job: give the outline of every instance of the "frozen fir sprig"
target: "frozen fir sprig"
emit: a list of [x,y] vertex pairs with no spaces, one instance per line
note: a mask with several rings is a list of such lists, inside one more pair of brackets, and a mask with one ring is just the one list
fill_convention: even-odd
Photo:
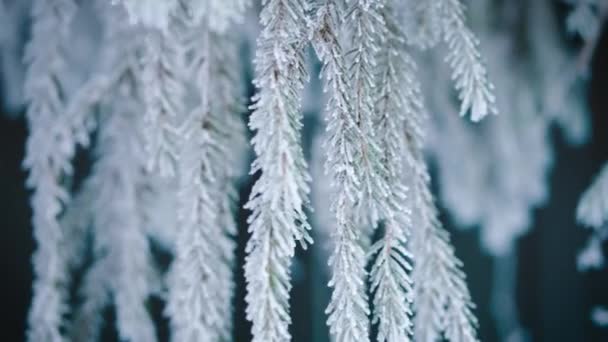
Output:
[[415,286],[414,307],[415,305],[414,340],[431,341],[439,339],[443,336],[450,341],[477,341],[476,332],[477,320],[472,311],[474,307],[465,280],[465,275],[461,269],[463,263],[454,255],[454,249],[450,243],[449,233],[442,227],[430,188],[430,177],[422,154],[420,136],[414,132],[421,130],[415,127],[421,123],[411,119],[406,132],[410,147],[406,173],[411,179],[411,196],[413,212],[413,230],[412,249],[416,259],[413,276]]
[[[419,227],[420,231],[414,234],[414,240],[413,251],[417,261],[414,269],[415,297],[414,301],[416,317],[414,323],[415,329],[414,338],[426,341],[438,339],[443,335],[448,341],[477,341],[476,332],[477,320],[472,312],[473,304],[465,280],[465,276],[461,269],[462,263],[455,257],[453,248],[450,244],[448,232],[442,228],[434,212],[435,218],[420,220],[431,226]],[[434,206],[425,213],[423,207],[417,207],[421,215],[429,215],[431,211],[436,211],[433,203],[427,203],[423,206]],[[430,191],[422,190],[422,196],[429,197],[428,202],[432,202]]]
[[261,14],[262,30],[258,39],[255,61],[256,77],[254,83],[258,89],[249,125],[255,133],[252,143],[257,157],[252,165],[251,174],[260,173],[260,177],[254,185],[250,199],[246,206],[252,213],[248,220],[251,235],[246,248],[245,274],[247,281],[247,317],[252,323],[253,341],[288,341],[290,337],[288,327],[291,321],[289,314],[290,268],[297,241],[304,246],[312,242],[308,230],[310,229],[304,209],[308,206],[309,176],[300,143],[301,117],[300,102],[306,76],[303,52],[303,41],[306,26],[303,0],[265,0]]
[[470,112],[470,119],[475,122],[479,121],[489,114],[498,114],[497,110],[494,104],[495,100],[493,85],[489,82],[485,66],[478,49],[479,41],[466,24],[465,5],[459,0],[425,0],[421,1],[405,0],[400,7],[403,17],[405,33],[408,43],[424,49],[435,47],[441,39],[446,43],[447,52],[446,61],[452,70],[451,76],[461,102],[460,115],[463,116]]
[[150,223],[142,204],[142,188],[150,176],[145,170],[146,157],[144,149],[141,83],[141,69],[138,58],[143,46],[144,30],[129,25],[123,8],[110,6],[100,1],[97,5],[104,27],[104,37],[98,65],[82,90],[76,93],[73,103],[98,107],[100,119],[96,147],[96,160],[90,178],[86,181],[83,191],[95,194],[92,201],[93,249],[95,259],[92,268],[87,272],[80,292],[82,300],[72,334],[72,338],[93,339],[99,334],[101,310],[112,301],[116,311],[116,323],[120,339],[132,341],[156,341],[155,327],[146,309],[146,300],[157,288],[156,282],[158,278],[153,266],[149,248],[146,225]]
[[233,273],[236,227],[234,219],[234,179],[238,174],[238,163],[235,159],[243,145],[244,125],[239,116],[242,109],[238,69],[238,44],[229,34],[217,34],[203,24],[190,30],[192,39],[187,45],[192,58],[189,62],[189,70],[194,77],[192,87],[198,98],[197,104],[189,113],[182,127],[181,156],[179,164],[178,221],[179,225],[175,250],[176,255],[170,271],[167,313],[171,321],[173,340],[178,341],[230,341],[232,314],[231,302],[234,289]]
[[62,47],[67,39],[69,26],[76,9],[75,4],[69,0],[36,0],[32,7],[32,37],[27,46],[25,60],[28,66],[25,78],[25,98],[28,103],[27,116],[30,132],[27,143],[24,165],[29,171],[27,184],[33,191],[31,202],[33,213],[32,221],[37,248],[33,256],[34,276],[33,297],[28,319],[29,326],[27,336],[29,341],[62,341],[61,333],[63,316],[67,310],[66,286],[68,281],[66,260],[61,247],[66,238],[58,219],[70,197],[65,182],[72,174],[71,160],[74,155],[77,144],[88,144],[86,127],[82,127],[80,118],[66,116],[64,111],[67,103],[63,74],[67,67]]
[[487,72],[478,50],[479,42],[467,26],[465,20],[465,6],[458,0],[440,0],[437,4],[442,26],[443,38],[447,45],[448,50],[446,60],[452,69],[452,78],[458,91],[461,104],[460,114],[465,116],[470,110],[472,122],[479,121],[489,114],[497,114],[493,92],[493,85],[488,81]]
[[328,0],[317,9],[315,21],[312,28],[313,45],[323,65],[321,73],[325,83],[324,90],[330,93],[327,105],[327,136],[324,147],[327,154],[325,169],[332,179],[331,185],[333,190],[331,209],[335,216],[335,229],[332,233],[334,249],[329,261],[332,274],[329,284],[333,289],[330,303],[326,310],[330,332],[337,341],[369,341],[369,309],[365,280],[366,276],[365,267],[366,259],[361,236],[363,232],[358,224],[355,209],[363,187],[360,175],[354,170],[360,141],[362,133],[352,112],[349,91],[349,82],[343,52],[338,40],[339,20],[339,6],[334,0]]
[[147,169],[157,171],[161,176],[170,178],[176,176],[176,170],[179,156],[177,127],[185,114],[185,103],[186,99],[183,39],[182,35],[184,27],[185,14],[182,10],[171,16],[171,24],[167,30],[163,31],[151,29],[145,37],[145,46],[142,59],[142,87],[141,92],[144,98],[146,127],[145,132],[146,153],[148,156]]
[[405,46],[405,37],[398,25],[392,12],[392,6],[387,5],[381,11],[382,17],[387,29],[386,34],[380,45],[381,51],[378,58],[379,80],[378,94],[375,107],[378,116],[377,131],[381,141],[382,161],[387,170],[387,183],[391,185],[391,192],[388,198],[391,211],[383,219],[384,236],[372,246],[370,254],[375,257],[370,274],[373,297],[373,323],[378,323],[378,341],[410,341],[413,330],[412,318],[413,284],[411,277],[413,255],[409,249],[408,243],[411,225],[411,208],[408,200],[406,181],[402,174],[404,165],[402,156],[409,146],[404,133],[405,121],[412,117],[422,113],[422,98],[419,85],[415,76],[415,65]]
[[360,198],[356,201],[357,210],[360,214],[359,223],[365,228],[374,228],[379,218],[389,212],[387,200],[390,190],[386,178],[386,170],[379,157],[381,153],[378,139],[375,133],[374,121],[376,117],[374,110],[377,55],[380,49],[379,44],[386,30],[383,19],[378,10],[385,1],[355,0],[347,1],[347,8],[340,11],[342,30],[347,33],[346,42],[347,49],[344,56],[348,80],[347,87],[349,91],[350,114],[357,125],[359,134],[356,139],[358,144],[352,165],[360,183],[359,194]]
[[127,73],[121,78],[109,103],[102,103],[101,108],[100,129],[98,133],[97,151],[98,155],[94,168],[91,183],[98,193],[91,205],[96,209],[93,220],[94,230],[94,251],[97,267],[107,268],[106,281],[115,306],[117,329],[121,339],[131,341],[155,341],[156,337],[154,325],[147,311],[146,301],[153,289],[155,271],[153,267],[147,238],[138,206],[138,185],[144,174],[144,156],[139,113],[139,103],[136,91],[136,80],[133,74]]
[[111,7],[103,3],[97,3],[104,25],[104,36],[99,63],[87,83],[82,87],[90,93],[76,92],[71,108],[95,106],[99,108],[100,118],[96,147],[97,160],[90,176],[81,191],[81,195],[90,197],[93,245],[95,259],[92,268],[86,273],[80,293],[82,301],[79,305],[75,321],[70,332],[74,340],[97,340],[100,330],[102,310],[113,301],[116,311],[117,328],[121,339],[132,341],[154,341],[156,337],[153,323],[147,312],[145,301],[155,288],[153,280],[155,276],[146,233],[144,215],[140,203],[140,188],[146,175],[144,169],[145,158],[143,148],[142,119],[139,115],[142,105],[141,97],[138,93],[140,68],[137,59],[141,46],[136,42],[144,36],[143,31],[133,28],[124,20],[126,16],[122,8]]

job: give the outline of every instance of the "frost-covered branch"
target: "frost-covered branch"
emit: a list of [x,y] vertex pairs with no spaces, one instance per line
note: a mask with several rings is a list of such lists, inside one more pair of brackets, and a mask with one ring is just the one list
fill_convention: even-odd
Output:
[[438,11],[437,15],[441,15],[441,23],[443,38],[447,45],[448,50],[446,60],[452,69],[452,77],[461,102],[460,114],[463,116],[470,111],[472,121],[479,121],[489,114],[498,114],[494,104],[495,100],[493,92],[493,85],[488,81],[487,72],[478,50],[479,42],[467,26],[465,22],[465,6],[458,0],[437,0]]
[[465,280],[465,276],[461,269],[462,264],[454,254],[454,250],[449,241],[449,233],[442,228],[437,216],[437,211],[430,192],[428,182],[429,177],[425,167],[419,164],[420,170],[413,188],[414,196],[416,202],[414,214],[414,218],[416,232],[413,236],[413,251],[417,261],[414,268],[415,297],[414,301],[416,318],[414,322],[415,330],[414,336],[416,340],[429,341],[440,339],[442,335],[449,341],[477,341],[476,332],[477,320],[472,312],[473,306]]
[[405,36],[400,29],[391,10],[393,6],[385,5],[381,13],[387,29],[386,34],[380,45],[381,51],[378,59],[379,71],[379,90],[375,108],[378,115],[377,130],[381,143],[382,161],[387,170],[387,183],[391,185],[391,192],[388,198],[391,211],[383,220],[384,236],[371,248],[371,255],[376,254],[371,273],[371,289],[373,293],[373,322],[378,324],[378,341],[409,341],[413,332],[412,316],[413,287],[410,275],[412,268],[411,261],[413,257],[408,246],[411,224],[411,209],[405,179],[402,174],[403,170],[403,154],[408,148],[404,130],[406,120],[423,112],[420,87],[415,77],[415,65],[405,46]]
[[246,250],[248,254],[245,266],[245,273],[247,280],[247,317],[253,324],[253,342],[290,340],[288,328],[291,321],[289,314],[290,266],[298,240],[304,247],[312,242],[308,230],[310,229],[304,209],[308,206],[309,176],[300,143],[301,117],[300,102],[306,76],[304,62],[303,40],[306,26],[303,0],[268,0],[263,2],[261,17],[262,31],[259,37],[255,61],[256,69],[256,78],[254,82],[259,91],[254,98],[255,102],[249,125],[256,133],[252,143],[257,157],[253,163],[251,173],[260,172],[260,177],[254,185],[250,199],[246,207],[253,211],[248,221],[251,234]]
[[325,145],[327,156],[325,167],[326,173],[330,173],[332,180],[331,185],[334,191],[331,208],[336,217],[336,227],[332,235],[334,241],[334,250],[329,262],[333,273],[329,283],[333,290],[330,303],[326,310],[331,334],[339,341],[369,341],[369,311],[365,280],[365,252],[362,246],[362,233],[356,220],[355,206],[360,198],[363,186],[354,165],[360,138],[362,134],[351,108],[348,79],[343,52],[338,40],[339,16],[336,1],[329,0],[317,10],[313,31],[313,45],[323,65],[321,73],[325,81],[324,90],[330,93],[327,106],[327,138]]
[[147,169],[158,171],[162,177],[175,177],[178,160],[178,136],[177,127],[185,114],[186,93],[185,88],[185,74],[183,50],[183,38],[181,34],[185,14],[181,11],[174,16],[170,26],[166,31],[150,30],[145,38],[145,48],[143,54],[142,93],[145,105],[146,141],[146,152],[148,156]]
[[443,337],[450,341],[477,341],[476,332],[477,320],[472,311],[474,307],[465,280],[465,275],[461,269],[462,263],[457,258],[451,245],[449,234],[443,227],[438,217],[438,211],[430,189],[430,176],[422,153],[423,133],[422,127],[424,116],[418,115],[407,119],[405,131],[408,147],[404,174],[409,180],[411,207],[413,211],[413,220],[412,249],[415,259],[413,278],[415,291],[414,300],[415,313],[414,328],[414,340],[433,341]]
[[380,218],[390,211],[387,199],[390,192],[386,177],[386,170],[379,157],[381,152],[375,130],[374,123],[377,115],[374,111],[377,58],[380,42],[386,32],[385,24],[379,10],[385,1],[365,0],[347,1],[348,7],[340,13],[344,32],[347,32],[348,49],[345,53],[346,72],[348,76],[347,87],[349,93],[350,113],[357,126],[357,146],[352,165],[360,183],[358,198],[356,202],[359,223],[365,228],[373,229]]
[[133,28],[125,22],[122,9],[101,5],[100,11],[105,25],[103,45],[100,62],[92,76],[82,89],[91,90],[89,94],[77,92],[71,108],[97,106],[101,112],[96,147],[97,159],[91,175],[82,191],[96,194],[91,199],[95,261],[92,268],[86,275],[81,293],[83,297],[72,334],[73,338],[93,339],[99,334],[101,310],[113,300],[116,310],[118,332],[121,339],[132,341],[156,341],[155,328],[146,308],[146,300],[155,288],[154,281],[156,275],[152,263],[140,202],[140,186],[143,182],[145,157],[143,147],[142,127],[143,123],[140,113],[143,103],[138,93],[140,68],[137,59],[141,46],[136,42],[143,37],[143,31]]
[[62,341],[61,331],[63,316],[67,310],[67,292],[68,273],[66,261],[61,246],[65,236],[58,219],[69,199],[69,193],[65,186],[65,180],[71,176],[72,172],[71,160],[74,155],[77,144],[88,144],[88,136],[86,128],[81,125],[80,117],[67,117],[64,112],[68,100],[63,81],[63,73],[66,68],[62,47],[66,40],[69,26],[76,9],[75,4],[70,0],[36,0],[32,8],[32,40],[28,43],[25,60],[28,65],[25,82],[25,98],[28,103],[27,116],[30,132],[27,144],[24,165],[30,171],[27,184],[33,191],[31,202],[33,213],[32,219],[37,247],[33,257],[35,279],[33,287],[33,297],[28,319],[28,341]]
[[182,126],[181,156],[179,164],[178,219],[179,226],[175,250],[176,256],[170,271],[167,313],[171,320],[172,333],[174,341],[230,341],[232,314],[231,304],[234,288],[233,274],[236,227],[234,216],[235,177],[239,175],[238,162],[244,143],[244,125],[239,116],[242,109],[238,70],[238,44],[229,35],[212,32],[205,24],[189,30],[192,39],[187,46],[193,58],[189,62],[190,70],[194,77],[194,90],[199,98],[196,106],[191,110]]
[[[144,155],[139,112],[141,103],[137,94],[136,79],[132,73],[126,73],[117,85],[111,101],[102,103],[102,121],[99,132],[97,149],[99,154],[93,173],[92,185],[97,189],[97,196],[92,204],[95,209],[94,225],[95,229],[95,253],[97,257],[96,263],[105,264],[107,281],[116,308],[117,326],[120,338],[129,341],[155,341],[156,337],[153,323],[147,311],[145,303],[148,296],[152,293],[155,276],[147,238],[138,206],[138,185],[144,174]],[[130,56],[135,65],[135,56]]]

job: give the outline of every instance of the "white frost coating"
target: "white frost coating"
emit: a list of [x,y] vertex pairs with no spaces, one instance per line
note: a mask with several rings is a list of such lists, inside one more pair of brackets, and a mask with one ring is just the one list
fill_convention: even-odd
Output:
[[423,161],[420,157],[412,169],[417,178],[412,185],[414,214],[414,229],[412,247],[416,262],[413,275],[415,291],[414,302],[415,311],[414,330],[414,341],[434,341],[443,337],[450,341],[478,341],[476,334],[477,320],[472,311],[474,307],[466,284],[461,262],[454,254],[454,250],[449,241],[449,234],[441,225],[438,219],[438,214],[429,189],[429,176]]
[[237,42],[229,35],[221,35],[213,32],[205,25],[200,25],[189,32],[192,39],[187,45],[192,57],[188,65],[193,77],[192,88],[198,99],[196,106],[190,110],[182,125],[180,147],[178,201],[178,229],[175,247],[175,259],[168,274],[169,293],[166,313],[171,321],[173,341],[229,341],[231,336],[232,309],[231,304],[235,287],[233,277],[236,225],[234,217],[235,180],[239,172],[239,157],[244,144],[244,123],[240,120],[241,100]]
[[347,4],[347,8],[337,13],[343,25],[340,29],[346,32],[345,39],[345,64],[347,80],[346,87],[349,91],[349,114],[356,126],[354,141],[357,146],[353,146],[355,152],[350,166],[358,183],[354,211],[359,228],[369,231],[373,231],[379,219],[391,213],[390,204],[387,198],[391,192],[387,177],[388,171],[381,161],[380,157],[382,153],[376,131],[375,122],[377,115],[374,110],[376,98],[377,66],[377,55],[380,49],[379,45],[386,31],[385,24],[378,10],[384,5],[384,1],[357,0]]
[[[144,174],[143,145],[140,129],[141,125],[136,95],[134,86],[136,82],[132,75],[126,74],[116,86],[113,102],[103,105],[101,115],[97,146],[98,158],[95,164],[90,186],[96,189],[96,196],[92,204],[95,213],[93,218],[94,232],[94,252],[96,259],[94,269],[101,268],[107,272],[103,277],[115,304],[117,328],[121,340],[148,342],[156,341],[155,327],[146,309],[145,301],[152,292],[156,276],[140,211],[137,185]],[[88,298],[83,307],[86,312],[88,305],[97,306],[96,302],[103,303],[105,292],[87,293]],[[87,286],[100,286],[89,283]]]
[[461,103],[460,115],[463,116],[470,111],[471,115],[471,120],[475,122],[479,121],[489,114],[497,114],[498,112],[495,106],[495,98],[493,92],[493,85],[487,80],[487,72],[478,50],[479,41],[467,27],[465,23],[465,6],[458,0],[439,0],[437,4],[442,23],[443,38],[448,46],[446,60],[452,69],[452,79],[458,92]]
[[174,191],[177,185],[175,179],[169,180],[165,179],[154,173],[146,172],[139,190],[140,201],[142,212],[142,217],[147,234],[155,242],[166,251],[174,252],[176,236],[177,218],[177,197]]
[[[183,47],[179,31],[181,28],[177,24],[163,32],[153,30],[146,35],[142,61],[142,86],[141,93],[144,99],[145,107],[146,141],[147,169],[151,171],[157,171],[161,176],[169,178],[176,176],[176,170],[179,156],[177,127],[185,114],[185,97],[186,93],[185,86],[186,71],[184,65]],[[179,19],[183,20],[184,15],[181,11]]]
[[308,232],[310,228],[304,210],[309,204],[308,198],[310,177],[300,144],[301,119],[301,95],[306,79],[303,50],[305,29],[304,3],[300,0],[268,0],[263,2],[261,17],[262,30],[258,41],[255,61],[256,71],[255,85],[259,92],[254,98],[255,103],[249,125],[255,133],[252,143],[257,157],[252,165],[251,174],[261,172],[260,177],[254,185],[250,199],[246,206],[252,213],[248,220],[250,236],[246,249],[245,275],[247,280],[247,319],[253,322],[252,333],[254,342],[290,341],[288,327],[291,321],[289,314],[290,267],[297,241],[304,247],[313,241]]
[[27,185],[34,190],[31,200],[33,214],[32,220],[37,247],[33,257],[34,274],[33,297],[29,313],[27,339],[32,342],[43,341],[57,342],[63,339],[60,329],[63,317],[67,310],[67,288],[68,282],[66,257],[63,253],[61,247],[64,237],[64,232],[58,220],[64,206],[69,200],[69,194],[62,180],[70,177],[73,172],[71,162],[77,144],[87,145],[88,141],[87,129],[82,124],[81,117],[66,117],[64,112],[67,99],[62,96],[64,89],[60,76],[66,68],[61,45],[67,36],[67,31],[76,9],[74,3],[69,0],[36,0],[32,8],[32,38],[27,47],[25,60],[28,65],[25,81],[25,98],[28,103],[27,116],[30,132],[27,143],[24,165],[29,171]]
[[74,341],[98,341],[103,323],[103,310],[111,304],[111,291],[108,282],[108,277],[114,271],[109,268],[110,264],[106,262],[102,263],[97,262],[89,269],[84,277],[83,282],[79,291],[79,296],[84,298],[82,302],[75,312],[75,318],[70,330],[70,338]]
[[110,0],[114,5],[123,4],[127,11],[131,24],[141,24],[146,27],[159,29],[162,31],[167,31],[171,23],[171,15],[178,10],[177,9],[180,4],[180,0]]
[[99,63],[88,81],[75,96],[68,109],[68,113],[75,108],[89,108],[99,105],[100,115],[97,148],[98,157],[91,175],[85,184],[82,193],[91,198],[91,218],[93,225],[94,253],[95,259],[92,269],[86,274],[80,294],[84,299],[77,312],[77,318],[70,336],[78,340],[95,340],[99,334],[103,308],[113,302],[116,308],[118,331],[121,339],[132,341],[156,341],[154,326],[147,312],[145,301],[155,288],[156,278],[149,249],[145,226],[148,222],[141,206],[141,188],[145,178],[142,127],[142,121],[139,111],[142,105],[141,97],[137,94],[139,70],[137,54],[141,45],[136,43],[144,36],[142,31],[132,27],[124,19],[122,9],[102,4],[99,9],[105,25],[105,31]]
[[409,145],[406,151],[405,168],[402,176],[407,180],[409,198],[412,211],[412,232],[411,249],[414,256],[414,268],[412,276],[414,283],[414,331],[413,340],[418,341],[435,341],[444,338],[452,342],[467,341],[478,341],[476,334],[477,320],[473,312],[474,306],[466,283],[461,261],[455,256],[454,249],[451,245],[449,233],[444,229],[438,217],[438,211],[430,187],[431,178],[422,152],[424,128],[426,117],[422,111],[415,115],[409,115],[406,121],[405,134]]
[[328,322],[330,332],[336,341],[369,341],[369,322],[367,317],[370,313],[365,283],[365,252],[361,245],[362,237],[356,219],[355,204],[362,191],[360,176],[353,167],[357,147],[361,141],[362,135],[352,111],[348,90],[347,70],[337,35],[339,15],[334,1],[329,0],[317,10],[315,23],[312,29],[313,45],[323,65],[321,73],[325,83],[324,90],[330,93],[326,110],[327,136],[324,147],[327,154],[325,169],[331,176],[333,194],[331,209],[336,217],[336,227],[332,235],[334,241],[334,250],[329,260],[332,274],[329,284],[333,289],[331,300],[326,310],[329,315]]
[[386,199],[390,206],[390,213],[383,218],[384,236],[372,246],[369,254],[375,257],[370,276],[373,305],[373,322],[378,324],[378,341],[409,341],[413,331],[412,317],[413,282],[410,276],[413,257],[408,245],[411,226],[411,202],[408,198],[406,180],[402,174],[404,170],[403,155],[408,147],[407,137],[404,133],[406,120],[423,113],[422,97],[415,73],[415,65],[405,46],[405,37],[393,17],[391,4],[386,4],[380,12],[387,28],[380,46],[380,53],[378,57],[379,84],[375,110],[379,114],[376,126],[382,152],[382,162],[387,171],[387,183],[391,185],[391,193]]

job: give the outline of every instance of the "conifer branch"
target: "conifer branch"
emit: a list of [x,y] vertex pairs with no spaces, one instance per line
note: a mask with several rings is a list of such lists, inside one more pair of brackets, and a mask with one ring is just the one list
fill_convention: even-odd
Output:
[[31,204],[33,212],[32,222],[37,246],[33,256],[34,275],[33,296],[28,318],[27,341],[43,341],[58,342],[63,340],[62,331],[64,316],[67,312],[68,264],[61,247],[67,239],[58,219],[69,199],[69,193],[64,184],[73,172],[71,163],[77,144],[88,144],[88,139],[77,140],[78,137],[88,137],[78,117],[66,117],[65,110],[68,101],[62,75],[66,67],[65,57],[62,48],[67,39],[69,26],[77,6],[70,0],[38,0],[33,2],[32,13],[32,38],[27,47],[25,59],[28,66],[25,82],[25,96],[28,103],[27,116],[30,132],[27,142],[24,165],[29,171],[27,186],[33,189]]
[[331,175],[334,193],[331,208],[336,217],[336,227],[332,235],[335,241],[334,250],[329,261],[332,273],[329,285],[333,290],[330,303],[326,310],[330,332],[337,341],[369,341],[369,311],[365,280],[365,252],[362,246],[362,233],[357,222],[355,207],[360,199],[363,185],[355,166],[362,131],[353,112],[349,94],[349,81],[343,53],[338,38],[339,9],[335,1],[329,0],[320,6],[316,13],[316,21],[312,29],[314,47],[323,65],[321,74],[324,79],[324,90],[330,93],[327,106],[327,138],[325,145],[327,156],[325,167],[326,173]]
[[291,321],[289,314],[290,267],[297,241],[304,247],[312,241],[308,232],[310,228],[304,210],[309,204],[308,196],[310,179],[300,143],[301,117],[300,105],[301,95],[307,75],[304,68],[303,41],[305,31],[304,2],[300,0],[265,0],[261,14],[262,31],[259,37],[255,61],[256,71],[255,84],[259,91],[254,98],[255,103],[249,125],[256,132],[252,142],[257,157],[252,165],[251,175],[260,172],[260,177],[254,185],[250,199],[246,206],[252,213],[248,220],[251,236],[246,247],[247,255],[245,269],[247,284],[247,317],[253,324],[253,342],[289,341],[290,337],[288,327]]

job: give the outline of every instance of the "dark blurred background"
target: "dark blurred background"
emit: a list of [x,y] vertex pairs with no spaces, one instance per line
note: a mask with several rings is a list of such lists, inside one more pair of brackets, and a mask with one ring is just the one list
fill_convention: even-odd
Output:
[[[574,214],[578,199],[608,157],[608,36],[605,31],[594,56],[588,98],[592,114],[593,133],[589,144],[579,148],[568,147],[557,129],[553,130],[556,160],[551,177],[551,195],[548,204],[535,212],[535,223],[529,234],[518,241],[517,248],[519,262],[516,300],[522,322],[534,341],[608,341],[608,329],[594,326],[589,316],[593,305],[608,305],[608,270],[581,273],[576,270],[576,256],[590,232],[575,224]],[[25,173],[21,167],[28,128],[23,116],[13,119],[6,115],[0,115],[0,218],[4,235],[0,242],[0,260],[4,275],[0,283],[1,341],[21,341],[25,340],[26,318],[31,296],[32,270],[30,259],[34,246],[30,222],[31,211],[28,202],[28,192],[25,188]],[[319,281],[314,251],[299,254],[292,295],[292,334],[294,342],[327,341],[324,310],[326,303],[314,292]],[[482,341],[497,341],[496,329],[490,314],[489,304],[493,264],[492,258],[482,253],[479,246],[478,230],[463,231],[451,229],[458,256],[463,260],[471,292],[477,305],[476,312],[480,321],[479,333]],[[238,288],[235,298],[235,341],[250,341],[250,327],[244,316],[244,279],[239,265],[237,275]],[[151,307],[160,325],[161,341],[167,341],[167,323],[161,316],[162,304],[159,300],[151,300]],[[246,212],[241,209],[239,214],[240,228],[238,257],[242,265],[244,258],[244,245],[247,238],[245,224]],[[113,323],[113,310],[107,309],[103,341],[117,341]],[[247,198],[253,180],[249,180],[241,190],[241,205]],[[444,215],[444,221],[450,229],[449,217]]]

